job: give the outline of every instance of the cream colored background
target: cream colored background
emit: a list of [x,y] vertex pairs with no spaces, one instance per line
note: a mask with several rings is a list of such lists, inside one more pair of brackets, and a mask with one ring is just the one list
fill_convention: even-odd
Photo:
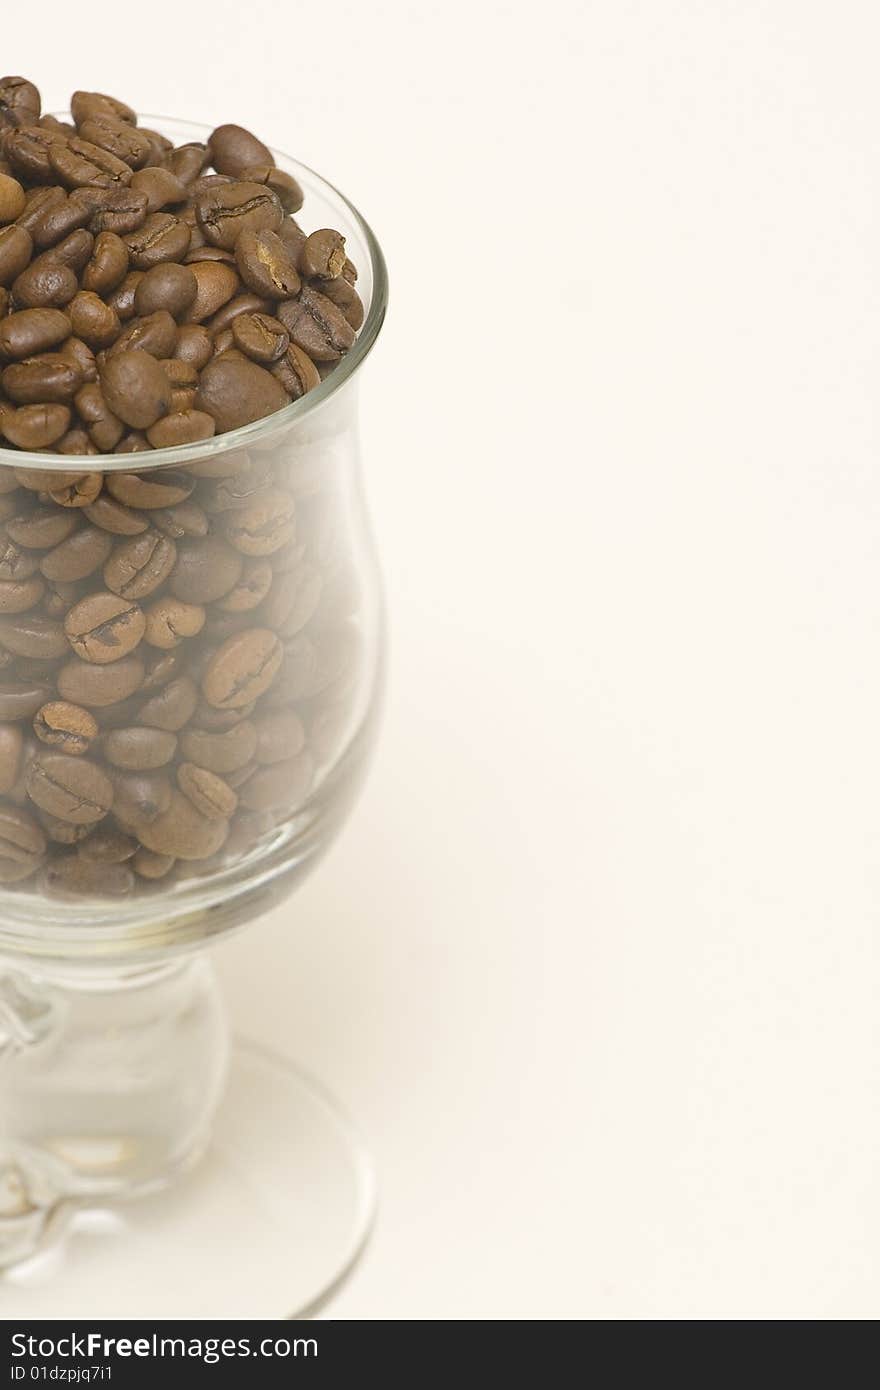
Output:
[[369,1254],[326,1315],[354,1318],[875,1318],[878,1313],[878,872],[880,759],[878,367],[880,363],[880,104],[877,8],[850,0],[577,0],[453,0],[185,5],[156,0],[144,14],[93,0],[86,16],[58,3],[54,34],[25,7],[4,10],[4,68],[29,72],[56,101],[73,85],[117,88],[133,104],[211,121],[237,118],[331,176],[373,221],[391,263],[392,309],[386,332],[363,376],[368,485],[390,598],[393,651],[384,738],[368,790],[342,840],[294,902],[219,954],[236,1022],[325,1078],[359,1119],[377,1156],[385,1196]]

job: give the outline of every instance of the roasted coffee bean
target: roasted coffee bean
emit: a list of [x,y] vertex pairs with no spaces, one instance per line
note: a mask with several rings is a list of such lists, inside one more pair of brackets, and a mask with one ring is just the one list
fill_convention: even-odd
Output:
[[183,316],[192,306],[199,288],[196,276],[190,268],[173,262],[164,262],[148,269],[136,287],[135,296],[135,306],[138,314],[144,316],[160,310],[167,310],[175,319]]
[[199,372],[210,360],[212,353],[212,340],[207,330],[199,325],[193,324],[184,324],[179,329],[174,350],[174,357],[193,366]]
[[[147,439],[154,448],[174,447],[208,439],[215,433],[215,421],[205,413],[194,409],[177,398],[180,393],[172,390],[171,411],[147,431]],[[184,394],[187,402],[194,393],[188,392]],[[174,409],[177,404],[183,405],[183,409]]]
[[47,848],[45,835],[33,816],[23,809],[7,805],[0,807],[0,883],[14,883],[26,878],[40,866]]
[[51,147],[57,144],[66,145],[67,136],[60,132],[31,124],[22,126],[9,133],[4,142],[4,149],[6,157],[18,177],[31,183],[43,185],[57,182],[49,157]]
[[176,505],[188,498],[194,487],[194,479],[185,473],[165,469],[147,471],[143,473],[110,473],[106,479],[106,487],[111,496],[125,505],[139,509],[158,509]]
[[114,535],[131,536],[141,534],[149,528],[149,518],[141,515],[120,503],[105,493],[98,497],[95,502],[86,508],[85,514],[93,524]]
[[0,528],[0,580],[10,581],[23,579],[30,576],[38,569],[39,557],[30,553],[18,545]]
[[188,536],[193,537],[205,537],[208,533],[210,524],[204,511],[197,503],[190,499],[164,509],[155,510],[151,516],[151,521],[164,534],[175,540]]
[[210,660],[202,678],[202,693],[210,704],[223,709],[239,707],[257,698],[269,688],[280,667],[283,653],[280,641],[275,634],[267,629],[252,628],[227,639]]
[[33,242],[29,232],[19,225],[0,227],[0,285],[9,286],[29,263],[33,249]]
[[286,405],[289,399],[282,386],[265,369],[254,362],[214,359],[203,368],[196,400],[196,408],[212,416],[219,431],[234,429],[270,414]]
[[117,315],[121,322],[127,322],[135,316],[135,295],[137,286],[145,272],[139,271],[130,271],[124,277],[117,288],[108,294],[106,302]]
[[134,875],[126,863],[95,862],[78,853],[57,854],[46,865],[41,876],[41,882],[46,892],[51,895],[83,897],[94,896],[122,897],[131,892],[134,885]]
[[56,505],[69,508],[84,508],[92,504],[98,496],[103,485],[103,476],[99,473],[91,473],[74,478],[49,489],[49,496]]
[[175,867],[176,859],[171,855],[162,855],[140,848],[130,863],[136,874],[148,880],[157,880],[166,876]]
[[46,585],[46,589],[42,604],[43,610],[50,616],[54,618],[63,618],[68,609],[78,596],[78,590],[75,583],[49,580]]
[[196,283],[196,294],[187,311],[188,322],[200,323],[209,318],[229,300],[233,297],[240,286],[240,280],[235,268],[222,262],[205,260],[192,264],[188,268]]
[[270,301],[247,290],[235,296],[225,304],[207,321],[206,326],[213,336],[215,343],[215,354],[218,349],[220,335],[226,331],[231,329],[236,318],[244,314],[271,313],[273,307]]
[[334,279],[341,275],[346,260],[345,239],[339,232],[332,229],[321,229],[310,234],[303,245],[299,258],[299,269],[304,276],[328,280]]
[[15,117],[24,118],[28,123],[40,119],[41,109],[41,100],[39,91],[32,82],[20,76],[6,76],[0,79],[0,113],[14,113]]
[[41,225],[46,213],[52,209],[62,207],[66,203],[67,195],[61,186],[56,184],[52,186],[39,188],[28,191],[25,209],[16,221],[16,225],[27,231],[32,238],[35,230]]
[[78,273],[88,256],[88,250],[82,258],[82,264],[74,264],[70,254],[71,248],[64,245],[74,237],[78,239],[72,243],[78,258],[82,247],[91,245],[92,235],[87,229],[91,219],[90,209],[70,196],[57,201],[50,202],[27,218],[28,230],[36,247],[42,250],[43,256],[68,265]]
[[75,405],[93,443],[104,453],[112,450],[125,433],[125,425],[110,410],[99,384],[95,382],[82,386],[74,398]]
[[320,384],[321,378],[315,365],[303,350],[294,343],[289,343],[286,351],[271,365],[270,370],[291,398],[297,400]]
[[53,815],[41,808],[35,807],[37,817],[48,840],[56,844],[68,846],[76,845],[83,841],[92,831],[95,822],[89,823],[76,824]]
[[[136,348],[109,357],[100,373],[100,383],[104,397],[113,413],[127,424],[138,429],[146,429],[169,409],[171,389],[168,379],[156,359],[148,353]],[[120,501],[130,500],[119,495],[108,482],[108,488]],[[132,475],[111,475],[111,479]]]
[[289,543],[295,534],[296,524],[296,505],[292,494],[276,489],[258,492],[246,505],[229,513],[225,528],[227,538],[236,549],[248,556],[259,557],[270,555]]
[[317,610],[324,588],[324,582],[321,572],[308,562],[302,561],[294,569],[277,577],[259,611],[259,620],[285,637],[294,635],[309,622]]
[[175,543],[154,529],[150,530],[117,544],[103,570],[104,580],[109,589],[124,598],[139,600],[155,591],[168,577],[174,567],[177,554]]
[[265,314],[241,314],[233,321],[232,332],[236,346],[250,358],[262,364],[273,363],[283,355],[289,346],[289,336],[283,325],[277,320]]
[[26,779],[27,792],[32,801],[51,815],[76,824],[89,824],[101,820],[108,812],[113,802],[113,785],[99,765],[85,758],[71,758],[60,752],[49,751],[39,753],[29,767]]
[[198,701],[198,689],[190,676],[182,676],[170,680],[145,702],[138,711],[139,723],[176,733],[188,723],[194,714]]
[[115,770],[113,775],[114,797],[113,810],[115,819],[125,828],[131,828],[137,835],[141,826],[153,821],[170,807],[173,788],[166,772],[150,771],[139,773],[125,773]]
[[65,433],[55,446],[57,452],[64,455],[79,455],[88,454],[94,456],[100,452],[84,430],[79,427],[73,427]]
[[41,661],[48,661],[66,655],[66,642],[61,624],[48,616],[32,613],[0,616],[0,646],[20,657],[35,658]]
[[81,187],[70,195],[72,200],[87,208],[90,214],[89,229],[96,235],[103,231],[111,231],[121,236],[131,234],[143,226],[147,216],[147,197],[142,191],[126,187]]
[[238,796],[225,781],[214,773],[191,762],[184,762],[177,767],[177,780],[179,788],[197,810],[209,820],[226,820],[233,815],[238,803]]
[[209,819],[198,811],[190,800],[179,791],[173,789],[169,809],[141,829],[140,838],[145,847],[159,854],[168,854],[184,860],[196,860],[208,858],[221,848],[228,832],[228,822],[223,819]]
[[176,345],[178,330],[174,318],[165,310],[158,310],[151,314],[130,320],[119,335],[109,355],[116,355],[122,352],[137,349],[147,352],[158,360],[172,356]]
[[69,318],[69,331],[82,340],[93,350],[105,348],[114,342],[119,334],[121,325],[115,311],[94,292],[82,290],[76,294],[67,307]]
[[131,860],[138,850],[138,840],[112,827],[108,827],[106,822],[101,824],[81,842],[79,852],[80,858],[100,864],[120,864]]
[[19,448],[27,450],[39,450],[51,447],[66,433],[71,421],[71,413],[68,407],[58,404],[34,405],[22,406],[5,414],[0,422],[0,430],[7,440]]
[[211,160],[218,173],[238,177],[243,169],[250,165],[274,166],[274,158],[268,147],[248,130],[236,124],[223,124],[213,131],[208,142]]
[[4,390],[11,400],[20,405],[30,404],[69,403],[83,382],[81,370],[58,352],[24,359],[5,368],[0,379]]
[[6,796],[12,791],[18,780],[24,745],[24,740],[21,727],[13,723],[0,724],[0,796]]
[[79,290],[76,275],[66,266],[51,262],[34,262],[13,281],[12,292],[16,305],[21,308],[60,308],[69,303]]
[[252,611],[264,600],[269,591],[273,581],[273,572],[270,562],[265,558],[246,559],[240,578],[232,589],[217,601],[217,607],[225,613],[240,614]]
[[0,581],[0,614],[17,614],[26,612],[39,602],[45,591],[45,584],[39,576],[34,576],[18,581]]
[[130,263],[136,269],[146,270],[162,262],[180,260],[189,247],[190,231],[184,222],[168,212],[156,212],[148,215],[139,229],[128,234],[123,238],[128,248]]
[[147,609],[145,639],[150,645],[162,649],[176,648],[184,639],[197,635],[203,628],[206,616],[204,607],[169,596],[157,600]]
[[181,180],[168,168],[151,166],[142,168],[133,174],[130,186],[147,197],[147,211],[151,213],[185,201],[187,197],[187,189]]
[[0,682],[0,721],[17,721],[32,718],[41,705],[48,699],[50,692],[49,687],[38,682],[12,679]]
[[166,166],[187,186],[196,179],[209,160],[209,152],[207,146],[198,142],[191,142],[175,148],[169,152],[166,158]]
[[34,732],[41,741],[72,756],[79,756],[87,752],[98,735],[98,724],[92,715],[82,707],[62,701],[49,701],[37,711],[33,721]]
[[244,718],[228,729],[220,731],[186,728],[180,736],[180,746],[183,756],[190,761],[215,773],[226,774],[236,772],[252,761],[257,747],[257,734],[254,724]]
[[303,190],[297,181],[287,172],[268,164],[254,164],[240,169],[238,176],[243,180],[266,185],[278,198],[284,212],[290,214],[299,211],[304,201]]
[[0,322],[0,359],[15,360],[30,357],[55,347],[70,335],[72,330],[71,320],[67,314],[56,308],[31,308],[12,313]]
[[239,797],[241,805],[253,811],[284,808],[292,811],[302,804],[311,788],[314,775],[314,765],[310,754],[306,749],[297,756],[268,766],[260,767],[240,786]]
[[57,140],[48,147],[48,162],[57,180],[69,189],[74,190],[84,187],[106,187],[110,188],[128,185],[132,172],[126,164],[88,140],[73,137],[63,141]]
[[47,550],[61,543],[78,526],[78,519],[74,513],[52,507],[35,507],[5,521],[6,534],[18,545],[27,549]]
[[24,211],[26,200],[24,190],[19,182],[14,178],[6,174],[0,174],[0,223],[6,224],[11,223]]
[[97,92],[75,91],[71,98],[71,113],[78,128],[86,121],[102,116],[108,116],[134,125],[137,119],[135,111],[125,103],[112,96]]
[[165,766],[175,755],[177,744],[177,736],[170,732],[144,726],[119,728],[106,734],[102,741],[102,751],[106,759],[114,766],[125,771],[150,771]]
[[241,555],[221,537],[214,533],[203,538],[186,537],[177,543],[177,558],[169,583],[172,595],[186,603],[201,605],[211,603],[227,594],[238,582],[242,572],[243,564]]
[[58,673],[56,681],[58,692],[64,700],[91,708],[101,708],[115,704],[130,697],[141,685],[144,673],[144,664],[138,655],[130,655],[108,665],[99,665],[75,657],[64,665]]
[[126,245],[115,232],[103,231],[95,238],[90,258],[82,273],[82,289],[104,296],[117,287],[126,275],[129,267],[128,249]]
[[138,605],[111,593],[95,593],[82,599],[71,608],[65,617],[63,630],[73,650],[83,659],[102,665],[115,662],[129,655],[139,644],[145,633],[146,621],[144,613]]
[[[96,113],[78,127],[83,143],[88,142],[93,146],[105,152],[107,156],[125,165],[129,172],[128,177],[121,181],[130,182],[131,171],[146,164],[152,154],[153,146],[148,136],[130,124],[110,115]],[[71,146],[76,146],[77,141],[70,141]]]
[[341,309],[323,294],[309,286],[304,286],[299,297],[282,302],[277,309],[277,316],[288,330],[291,340],[315,362],[334,362],[347,352],[355,342],[355,333]]
[[301,278],[294,262],[285,244],[276,232],[270,230],[252,231],[246,230],[239,235],[235,248],[235,259],[241,279],[250,290],[266,298],[278,300],[294,297],[301,291]]
[[238,237],[244,230],[257,231],[263,229],[278,230],[283,218],[281,206],[275,194],[264,185],[239,181],[226,184],[220,184],[202,192],[195,201],[197,223],[209,243],[233,250]]
[[79,370],[83,383],[92,383],[97,381],[97,370],[94,353],[82,339],[72,336],[67,339],[57,350],[56,355],[69,362]]

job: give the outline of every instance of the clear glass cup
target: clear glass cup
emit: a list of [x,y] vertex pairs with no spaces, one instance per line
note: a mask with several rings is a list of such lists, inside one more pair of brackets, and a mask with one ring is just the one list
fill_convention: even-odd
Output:
[[[358,791],[374,738],[384,656],[382,592],[362,492],[357,420],[357,375],[383,324],[388,284],[381,251],[367,224],[343,196],[309,169],[276,153],[304,190],[305,229],[331,226],[343,231],[367,315],[354,346],[313,392],[269,417],[201,443],[131,455],[69,456],[0,449],[0,528],[24,496],[12,470],[28,470],[26,505],[82,515],[55,505],[38,475],[103,473],[105,497],[126,473],[165,486],[180,480],[209,523],[208,537],[174,533],[178,522],[156,509],[173,552],[223,540],[201,630],[166,649],[140,644],[130,658],[145,669],[133,695],[85,691],[101,733],[83,756],[103,773],[112,795],[111,810],[72,808],[56,816],[57,784],[47,790],[45,756],[65,757],[30,733],[37,699],[57,699],[83,676],[79,656],[22,654],[0,618],[0,698],[10,739],[21,741],[20,764],[0,791],[0,1267],[14,1268],[46,1246],[71,1217],[107,1200],[142,1196],[163,1188],[207,1151],[228,1076],[227,1024],[204,946],[252,921],[288,895],[332,840]],[[345,1125],[305,1081],[275,1060],[252,1052],[236,1065],[233,1104],[247,1102],[248,1127],[226,1126],[229,1169],[251,1164],[262,1202],[278,1201],[274,1259],[317,1194],[297,1189],[297,1153],[326,1173],[339,1158],[337,1188],[317,1195],[337,1216],[298,1244],[306,1266],[295,1271],[296,1301],[307,1301],[331,1281],[361,1241],[369,1218],[368,1167]],[[173,753],[161,767],[137,770],[108,760],[108,733],[138,726],[147,705]],[[195,811],[179,789],[180,764],[211,770],[232,790],[235,809]],[[250,1214],[254,1190],[241,1186],[238,1208],[223,1215],[231,1240],[256,1240]],[[190,1246],[216,1218],[217,1210],[192,1198],[178,1218]],[[143,122],[180,142],[206,139],[204,127],[147,116]],[[101,566],[65,589],[67,602],[103,589]],[[120,834],[143,845],[134,858],[113,857]],[[212,1287],[209,1269],[182,1270],[177,1299],[197,1276]],[[268,1159],[270,1172],[290,1175],[284,1192],[266,1193]],[[166,592],[167,576],[149,594],[133,599],[145,609]],[[23,814],[40,827],[36,835],[16,827]],[[24,547],[28,566],[48,550]],[[231,549],[237,578],[222,576]]]

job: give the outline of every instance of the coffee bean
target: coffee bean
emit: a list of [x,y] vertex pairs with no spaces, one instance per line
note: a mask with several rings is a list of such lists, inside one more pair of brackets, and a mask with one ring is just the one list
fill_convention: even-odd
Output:
[[22,680],[9,680],[0,682],[0,721],[17,721],[32,718],[41,705],[46,701],[50,694],[49,687],[44,684]]
[[292,175],[269,164],[253,164],[241,169],[238,176],[243,180],[266,185],[277,197],[285,213],[295,213],[303,206],[304,196],[302,188]]
[[177,767],[177,781],[180,789],[198,811],[209,820],[227,820],[234,812],[238,803],[238,796],[225,781],[214,773],[190,762],[184,762]]
[[82,289],[104,296],[117,287],[126,275],[129,265],[128,247],[116,233],[104,230],[95,238],[89,261],[82,272]]
[[217,185],[201,193],[195,201],[197,223],[209,243],[233,250],[238,237],[244,230],[257,231],[263,229],[278,230],[283,218],[282,209],[276,195],[264,185],[239,181]]
[[64,620],[64,631],[71,647],[83,659],[102,665],[117,661],[127,656],[137,647],[144,635],[146,624],[145,615],[138,605],[111,593],[95,593],[82,599],[71,607]]
[[0,430],[7,440],[20,449],[37,450],[49,448],[63,436],[70,425],[71,413],[68,407],[58,404],[34,405],[22,406],[3,415]]
[[67,361],[79,370],[83,383],[92,383],[97,381],[97,369],[93,352],[83,340],[71,335],[58,349],[56,355]]
[[145,272],[141,271],[129,271],[117,287],[107,295],[106,303],[117,315],[121,323],[126,322],[135,316],[135,295],[137,286]]
[[239,277],[234,267],[222,262],[205,260],[190,265],[188,269],[196,282],[196,294],[188,310],[187,317],[189,322],[197,324],[209,318],[223,305],[234,296],[240,285]]
[[140,169],[132,175],[131,187],[147,197],[147,211],[151,213],[185,201],[187,197],[187,188],[168,168],[151,166]]
[[289,336],[283,325],[277,320],[268,315],[257,313],[241,315],[234,320],[232,328],[233,336],[236,346],[250,358],[262,364],[274,362],[284,354],[289,345]]
[[232,614],[241,614],[252,611],[264,600],[269,591],[273,581],[273,572],[270,562],[265,558],[246,559],[240,578],[232,589],[217,601],[217,608],[224,612]]
[[5,155],[19,179],[42,185],[57,182],[49,157],[50,150],[55,144],[65,145],[67,137],[60,132],[31,124],[22,126],[8,134],[4,144]]
[[86,425],[90,439],[101,451],[106,452],[114,448],[125,432],[125,426],[109,409],[99,384],[95,382],[84,385],[76,394],[74,402],[80,416]]
[[49,496],[56,505],[68,508],[84,508],[92,504],[98,496],[103,485],[103,476],[97,472],[74,478],[69,481],[49,489]]
[[106,485],[108,492],[118,501],[130,507],[141,509],[167,508],[185,500],[193,490],[195,480],[187,474],[166,469],[148,471],[142,474],[130,473],[112,473],[107,476]]
[[41,741],[72,756],[79,756],[88,751],[98,734],[98,724],[92,715],[82,707],[63,701],[50,701],[40,707],[33,720],[33,730]]
[[150,771],[139,773],[125,773],[115,770],[113,775],[114,797],[113,810],[115,819],[124,827],[139,835],[141,827],[153,821],[170,807],[173,788],[167,774],[161,771]]
[[[134,428],[146,429],[169,409],[171,388],[167,377],[154,357],[141,350],[133,349],[109,357],[100,373],[100,383],[107,404],[116,416]],[[110,493],[124,502],[131,500],[119,495],[108,482]],[[113,479],[132,475],[110,475]]]
[[241,575],[243,564],[241,556],[217,534],[211,534],[203,538],[186,537],[177,544],[177,558],[169,583],[172,595],[186,603],[201,605],[211,603],[227,594],[237,583]]
[[85,509],[85,516],[98,527],[115,535],[132,536],[143,533],[149,526],[149,519],[118,502],[105,493],[98,497],[95,502]]
[[79,427],[73,427],[65,433],[55,446],[57,452],[64,455],[81,455],[85,454],[96,455],[100,452],[89,437],[85,430]]
[[177,334],[177,340],[174,350],[174,357],[193,366],[199,372],[210,359],[212,354],[212,341],[207,329],[195,324],[183,324]]
[[131,172],[127,165],[89,140],[72,137],[65,141],[57,140],[48,147],[48,160],[53,173],[64,186],[73,190],[85,187],[114,187],[127,185],[130,181]]
[[50,895],[86,897],[121,897],[131,892],[134,885],[134,876],[128,865],[123,863],[102,863],[94,862],[78,853],[53,856],[43,871],[41,882],[44,889]]
[[95,236],[104,231],[111,231],[121,236],[130,234],[143,226],[147,216],[147,198],[143,192],[129,187],[81,187],[70,195],[71,200],[88,209],[90,219],[87,226]]
[[234,429],[270,414],[287,404],[289,398],[281,385],[262,367],[251,361],[215,360],[208,363],[203,370],[196,399],[196,408],[212,416],[219,430]]
[[138,314],[144,316],[159,310],[166,310],[176,319],[185,314],[191,307],[196,297],[198,286],[196,277],[190,268],[173,262],[165,262],[147,269],[135,290],[135,306]]
[[124,236],[131,264],[136,269],[146,270],[162,262],[179,260],[186,253],[190,240],[190,230],[182,220],[167,212],[149,213],[139,229]]
[[132,859],[138,849],[138,840],[112,827],[108,827],[106,822],[101,824],[82,841],[79,848],[79,856],[83,859],[100,864],[120,864]]
[[193,715],[198,702],[198,692],[194,681],[188,676],[180,676],[168,682],[142,705],[138,712],[139,723],[176,733],[189,722]]
[[301,288],[301,279],[293,259],[283,241],[276,232],[269,230],[251,231],[245,230],[238,237],[235,248],[235,259],[241,279],[250,290],[269,299],[287,299],[297,295]]
[[12,313],[0,322],[0,358],[15,360],[31,357],[56,346],[69,336],[72,330],[71,320],[67,314],[56,308],[31,308]]
[[58,673],[56,681],[58,692],[65,701],[83,705],[90,709],[110,706],[128,698],[141,686],[145,668],[139,656],[131,655],[108,665],[99,665],[75,657],[64,665]]
[[176,345],[178,330],[174,318],[165,310],[158,310],[153,313],[142,317],[137,317],[128,322],[113,345],[110,355],[116,355],[122,352],[138,349],[144,351],[159,360],[172,356]]
[[76,294],[67,307],[69,318],[69,331],[82,340],[93,350],[105,348],[114,342],[120,331],[120,322],[114,310],[95,293],[91,291],[82,290]]
[[231,512],[226,522],[226,536],[233,546],[242,553],[254,557],[260,557],[272,554],[291,541],[296,530],[296,505],[292,495],[277,488],[259,492],[244,506]]
[[126,771],[149,771],[165,766],[175,755],[177,744],[177,736],[169,732],[144,726],[135,726],[114,730],[106,734],[102,741],[102,750],[106,759],[116,767]]
[[19,182],[14,178],[6,174],[0,174],[0,223],[6,224],[11,223],[24,211],[26,200],[24,190]]
[[21,226],[12,225],[0,228],[0,285],[5,286],[11,285],[18,275],[23,271],[30,261],[33,249],[33,243],[30,234]]
[[209,521],[202,508],[190,498],[171,507],[154,511],[151,517],[153,524],[165,535],[175,540],[188,536],[195,537],[205,537],[209,530]]
[[209,138],[210,157],[218,173],[237,177],[247,165],[274,166],[274,159],[268,147],[249,131],[235,124],[224,124],[216,128]]
[[82,375],[80,369],[59,353],[46,353],[34,357],[26,358],[5,368],[0,379],[5,392],[16,404],[69,403],[82,383]]
[[0,581],[0,614],[16,614],[28,611],[41,599],[45,590],[45,584],[39,576],[18,581]]
[[13,114],[17,117],[24,118],[29,122],[39,119],[41,111],[41,100],[39,91],[33,83],[20,76],[5,76],[0,79],[0,112]]
[[[82,140],[105,152],[107,156],[124,165],[129,171],[128,178],[122,181],[127,182],[131,179],[131,170],[145,165],[151,156],[153,149],[151,139],[130,124],[110,115],[96,113],[80,125],[79,129]],[[70,140],[71,147],[78,142]]]
[[302,804],[311,788],[314,775],[314,763],[308,751],[303,751],[298,756],[257,769],[240,788],[239,797],[241,805],[252,810],[262,810],[284,808],[292,811]]
[[215,773],[228,774],[241,769],[253,759],[257,744],[257,734],[254,724],[244,718],[224,731],[212,731],[201,729],[187,729],[181,734],[180,745],[183,756],[190,761]]
[[147,439],[154,448],[174,447],[207,439],[213,436],[216,427],[213,418],[206,413],[188,407],[180,410],[174,410],[174,392],[172,392],[171,411],[147,430]]
[[139,876],[148,880],[157,880],[166,876],[173,868],[176,862],[175,856],[169,855],[162,855],[140,848],[132,860],[132,867]]
[[5,524],[6,533],[16,544],[27,549],[48,550],[61,543],[78,526],[78,518],[71,512],[48,507],[36,507],[8,520]]
[[170,595],[156,600],[146,612],[146,625],[145,640],[152,646],[163,649],[170,649],[179,645],[182,640],[197,635],[203,628],[205,621],[205,609],[200,605],[187,603]]
[[254,628],[231,637],[224,642],[209,662],[202,679],[202,692],[209,703],[220,708],[237,708],[262,695],[272,683],[280,667],[283,653],[281,645],[276,635],[267,629]]
[[0,883],[12,883],[21,881],[33,873],[40,865],[47,848],[45,835],[34,818],[25,810],[8,805],[0,807]]
[[112,96],[97,92],[77,91],[72,94],[70,106],[74,121],[79,128],[85,121],[104,115],[135,125],[137,119],[135,111],[125,103]]
[[288,330],[292,342],[301,348],[314,362],[334,362],[349,350],[355,341],[355,333],[341,309],[323,294],[309,286],[304,286],[298,299],[287,300],[278,305],[277,316]]
[[74,846],[83,841],[91,832],[95,823],[87,823],[77,824],[52,815],[40,807],[35,807],[37,817],[48,840],[56,844],[67,846]]
[[47,661],[65,655],[67,647],[62,626],[56,620],[39,614],[27,613],[0,616],[0,646],[20,657],[35,658],[41,661]]
[[188,798],[179,791],[173,789],[169,808],[150,823],[142,827],[139,837],[146,848],[160,854],[172,854],[179,859],[196,860],[208,858],[221,848],[228,832],[228,823],[221,819],[209,819],[200,813]]
[[321,229],[310,234],[303,245],[299,258],[299,269],[305,277],[317,277],[323,280],[334,279],[341,275],[346,260],[345,239],[339,232],[332,229]]
[[138,600],[150,594],[166,580],[174,567],[177,553],[175,543],[155,530],[151,529],[117,545],[104,567],[104,579],[108,588],[121,597]]
[[113,804],[113,787],[108,777],[97,764],[84,758],[71,758],[60,752],[40,752],[29,767],[26,779],[27,792],[33,802],[52,815],[75,824],[89,824],[103,819]]
[[50,262],[42,263],[34,262],[14,280],[12,290],[16,304],[21,308],[61,308],[72,300],[78,289],[78,283],[75,275],[68,267]]
[[29,553],[4,534],[0,527],[0,580],[20,580],[28,577],[34,573],[38,567],[39,557]]
[[288,343],[287,349],[277,361],[273,363],[270,369],[272,373],[292,399],[297,400],[320,384],[321,378],[315,365],[303,350],[294,343]]

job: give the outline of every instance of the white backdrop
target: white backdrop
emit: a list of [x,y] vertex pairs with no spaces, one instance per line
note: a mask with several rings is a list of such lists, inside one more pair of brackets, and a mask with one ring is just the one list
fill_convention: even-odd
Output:
[[30,75],[54,103],[76,86],[113,90],[136,106],[209,121],[237,120],[326,174],[358,203],[384,243],[393,283],[389,324],[362,378],[368,485],[390,601],[394,653],[383,741],[368,790],[342,840],[295,900],[218,954],[237,1023],[326,1079],[362,1123],[380,1165],[384,1202],[372,1246],[328,1317],[875,1318],[879,1311],[877,912],[880,781],[878,364],[880,301],[878,13],[867,0],[546,0],[401,0],[185,4],[156,0],[142,13],[92,0],[86,13],[60,4],[4,7],[3,70]]

